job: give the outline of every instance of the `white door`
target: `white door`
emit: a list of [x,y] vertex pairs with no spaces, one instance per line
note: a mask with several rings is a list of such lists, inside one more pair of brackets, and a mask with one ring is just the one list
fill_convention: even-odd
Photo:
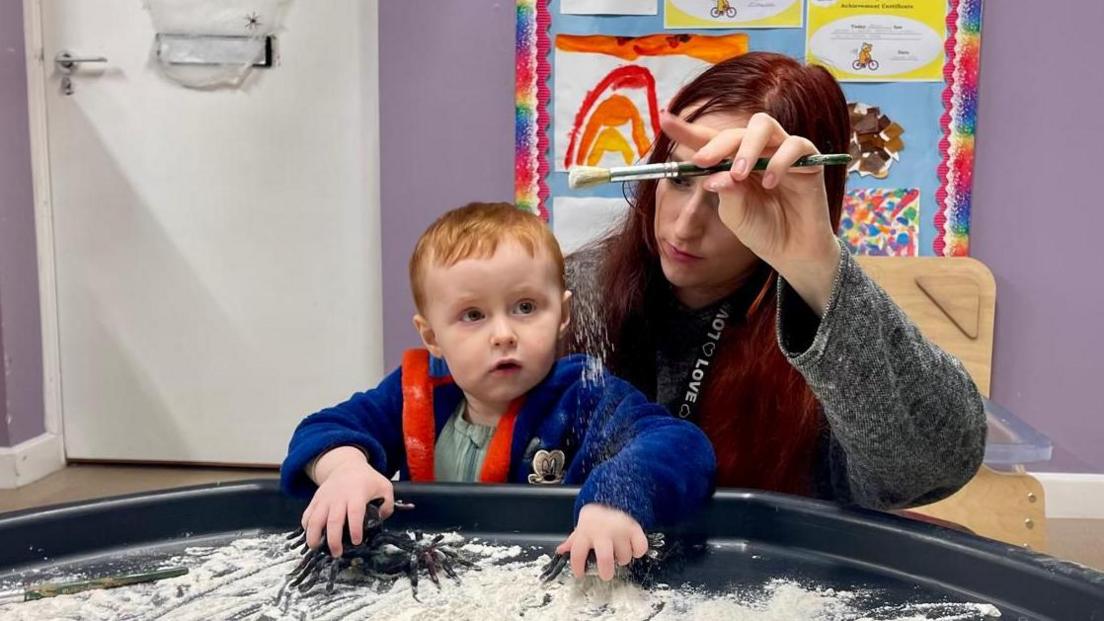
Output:
[[[273,69],[258,69],[240,90],[192,91],[164,79],[150,58],[155,30],[142,0],[28,0],[25,7],[41,9],[53,240],[52,264],[55,271],[63,428],[67,457],[77,459],[260,464],[280,463],[294,425],[305,415],[375,383],[382,377],[378,185],[377,25],[375,2],[290,0],[278,41],[279,62]],[[83,65],[72,77],[73,93],[65,95],[52,60],[61,50],[108,59],[101,68]]]

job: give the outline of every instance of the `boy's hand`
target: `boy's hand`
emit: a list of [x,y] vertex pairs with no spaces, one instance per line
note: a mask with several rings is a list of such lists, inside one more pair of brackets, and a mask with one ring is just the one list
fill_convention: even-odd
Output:
[[331,450],[321,456],[314,467],[313,477],[319,486],[302,517],[301,524],[306,532],[308,545],[312,550],[320,546],[323,527],[331,554],[335,557],[341,556],[344,525],[348,521],[352,544],[357,545],[363,541],[363,522],[368,501],[383,497],[384,502],[380,509],[381,518],[388,518],[394,509],[393,489],[391,481],[369,465],[363,453],[355,447],[343,446]]
[[573,574],[578,578],[584,577],[586,561],[591,549],[595,551],[600,579],[607,581],[614,577],[614,563],[625,567],[632,559],[641,557],[648,551],[648,541],[640,525],[629,515],[619,510],[592,502],[581,509],[576,527],[568,539],[557,547],[556,552],[560,554],[570,553],[570,561]]

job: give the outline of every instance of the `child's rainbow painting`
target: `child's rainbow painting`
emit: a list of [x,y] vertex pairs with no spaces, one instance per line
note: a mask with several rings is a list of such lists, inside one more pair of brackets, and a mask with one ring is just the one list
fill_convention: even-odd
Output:
[[679,34],[627,37],[558,34],[555,38],[555,64],[558,69],[554,78],[555,115],[553,126],[556,170],[566,170],[575,165],[604,166],[627,166],[642,160],[659,132],[660,102],[668,102],[686,81],[712,64],[747,52],[747,36],[743,34],[716,36]]

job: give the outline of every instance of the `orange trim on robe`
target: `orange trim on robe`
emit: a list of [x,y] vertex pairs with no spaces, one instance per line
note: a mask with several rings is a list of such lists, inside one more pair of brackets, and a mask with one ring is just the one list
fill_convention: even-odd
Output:
[[510,466],[512,441],[515,421],[524,399],[524,395],[512,401],[506,412],[500,419],[492,436],[480,473],[480,482],[487,483],[504,483],[508,481]]
[[[434,387],[452,382],[451,377],[434,378],[429,375],[429,351],[422,349],[411,349],[404,353],[402,364],[402,416],[403,434],[408,468],[412,482],[434,482],[434,456],[436,436],[433,395]],[[502,483],[507,481],[509,476],[514,425],[524,400],[524,395],[512,402],[497,424],[481,469],[479,481],[486,483]]]
[[434,481],[435,421],[433,414],[433,392],[434,384],[429,376],[429,352],[425,350],[411,349],[404,353],[402,364],[402,429],[408,467],[412,481]]

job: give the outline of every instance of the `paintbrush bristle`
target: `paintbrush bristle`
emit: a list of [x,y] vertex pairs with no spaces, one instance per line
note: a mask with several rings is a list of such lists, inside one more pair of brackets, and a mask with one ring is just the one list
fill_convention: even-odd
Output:
[[577,189],[610,182],[611,173],[609,169],[605,168],[589,166],[574,166],[569,171],[568,182],[569,188]]

